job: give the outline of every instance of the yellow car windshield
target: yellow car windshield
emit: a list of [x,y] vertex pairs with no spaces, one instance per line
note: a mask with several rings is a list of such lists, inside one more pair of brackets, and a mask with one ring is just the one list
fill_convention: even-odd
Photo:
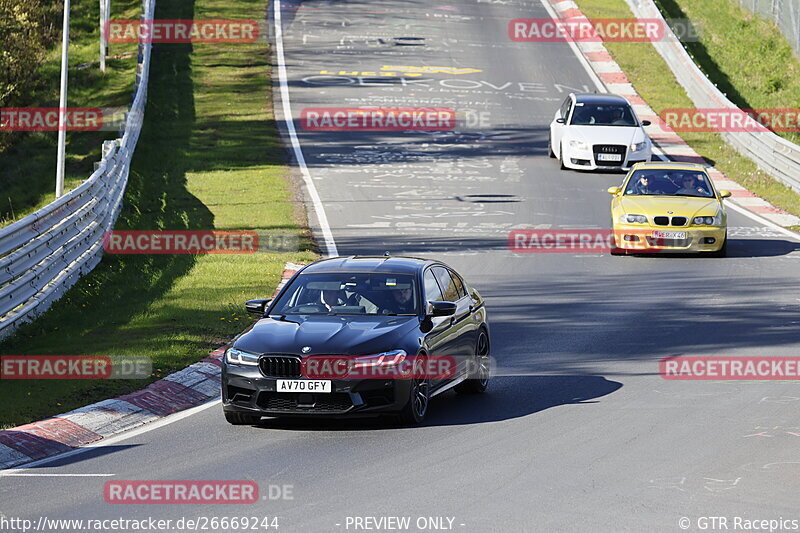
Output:
[[703,171],[668,169],[636,170],[627,182],[625,188],[625,195],[656,196],[685,196],[707,198],[715,197],[709,178]]

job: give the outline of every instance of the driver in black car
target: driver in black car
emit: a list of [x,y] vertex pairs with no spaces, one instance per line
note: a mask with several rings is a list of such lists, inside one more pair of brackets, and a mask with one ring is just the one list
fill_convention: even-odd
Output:
[[321,300],[323,305],[328,309],[328,311],[332,310],[332,307],[338,306],[347,305],[346,297],[346,293],[341,290],[322,290]]
[[413,290],[409,285],[408,287],[399,287],[392,291],[392,297],[394,304],[394,311],[398,314],[410,314],[414,313]]

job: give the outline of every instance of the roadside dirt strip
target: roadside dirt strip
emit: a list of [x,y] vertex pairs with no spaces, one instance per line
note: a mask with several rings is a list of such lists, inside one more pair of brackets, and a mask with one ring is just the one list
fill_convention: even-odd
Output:
[[[592,42],[580,41],[575,43],[594,71],[610,93],[621,95],[630,102],[641,120],[650,120],[653,124],[647,128],[649,136],[670,159],[675,161],[705,164],[705,160],[690,147],[676,132],[660,119],[647,103],[636,91],[628,78],[601,42]],[[717,189],[732,191],[732,203],[743,209],[761,216],[781,226],[792,226],[800,224],[800,217],[790,214],[766,201],[712,167],[709,172]],[[547,0],[560,18],[579,19],[588,19],[573,0]]]
[[[149,385],[143,389],[112,399],[107,400],[36,422],[6,430],[0,431],[0,469],[15,467],[36,460],[57,455],[110,437],[179,412],[219,398],[221,361],[228,344],[211,352],[208,357]],[[287,263],[281,281],[275,291],[275,296],[301,266]]]

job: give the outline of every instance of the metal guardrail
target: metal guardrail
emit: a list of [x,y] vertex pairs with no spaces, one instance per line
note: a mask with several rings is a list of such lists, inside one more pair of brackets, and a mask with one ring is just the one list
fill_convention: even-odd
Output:
[[[121,207],[131,161],[141,129],[144,110],[147,99],[147,84],[152,46],[150,42],[140,42],[134,96],[121,139],[104,142],[102,158],[89,178],[76,188],[38,211],[0,230],[0,339],[12,333],[18,325],[31,320],[46,310],[76,282],[95,267],[102,257],[104,234],[113,228]],[[153,20],[155,0],[143,0],[142,20]]]
[[[800,192],[800,146],[780,137],[774,133],[768,132],[725,132],[720,135],[736,150],[753,161],[763,170],[781,182]],[[683,86],[696,108],[722,108],[739,109],[701,72],[673,31],[667,30],[665,39],[652,43],[669,66],[679,83]],[[626,0],[634,15],[638,18],[665,20],[653,0]]]
[[736,0],[742,7],[751,12],[772,20],[776,23],[786,37],[796,54],[800,54],[800,0]]

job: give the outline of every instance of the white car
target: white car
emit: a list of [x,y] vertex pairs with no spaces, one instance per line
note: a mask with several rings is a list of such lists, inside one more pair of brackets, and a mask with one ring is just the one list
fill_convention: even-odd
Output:
[[590,170],[602,169],[615,170],[629,170],[634,163],[652,160],[652,143],[642,127],[650,125],[650,121],[640,121],[628,101],[621,96],[606,94],[579,94],[571,93],[556,113],[550,126],[549,155],[560,160],[562,168]]

